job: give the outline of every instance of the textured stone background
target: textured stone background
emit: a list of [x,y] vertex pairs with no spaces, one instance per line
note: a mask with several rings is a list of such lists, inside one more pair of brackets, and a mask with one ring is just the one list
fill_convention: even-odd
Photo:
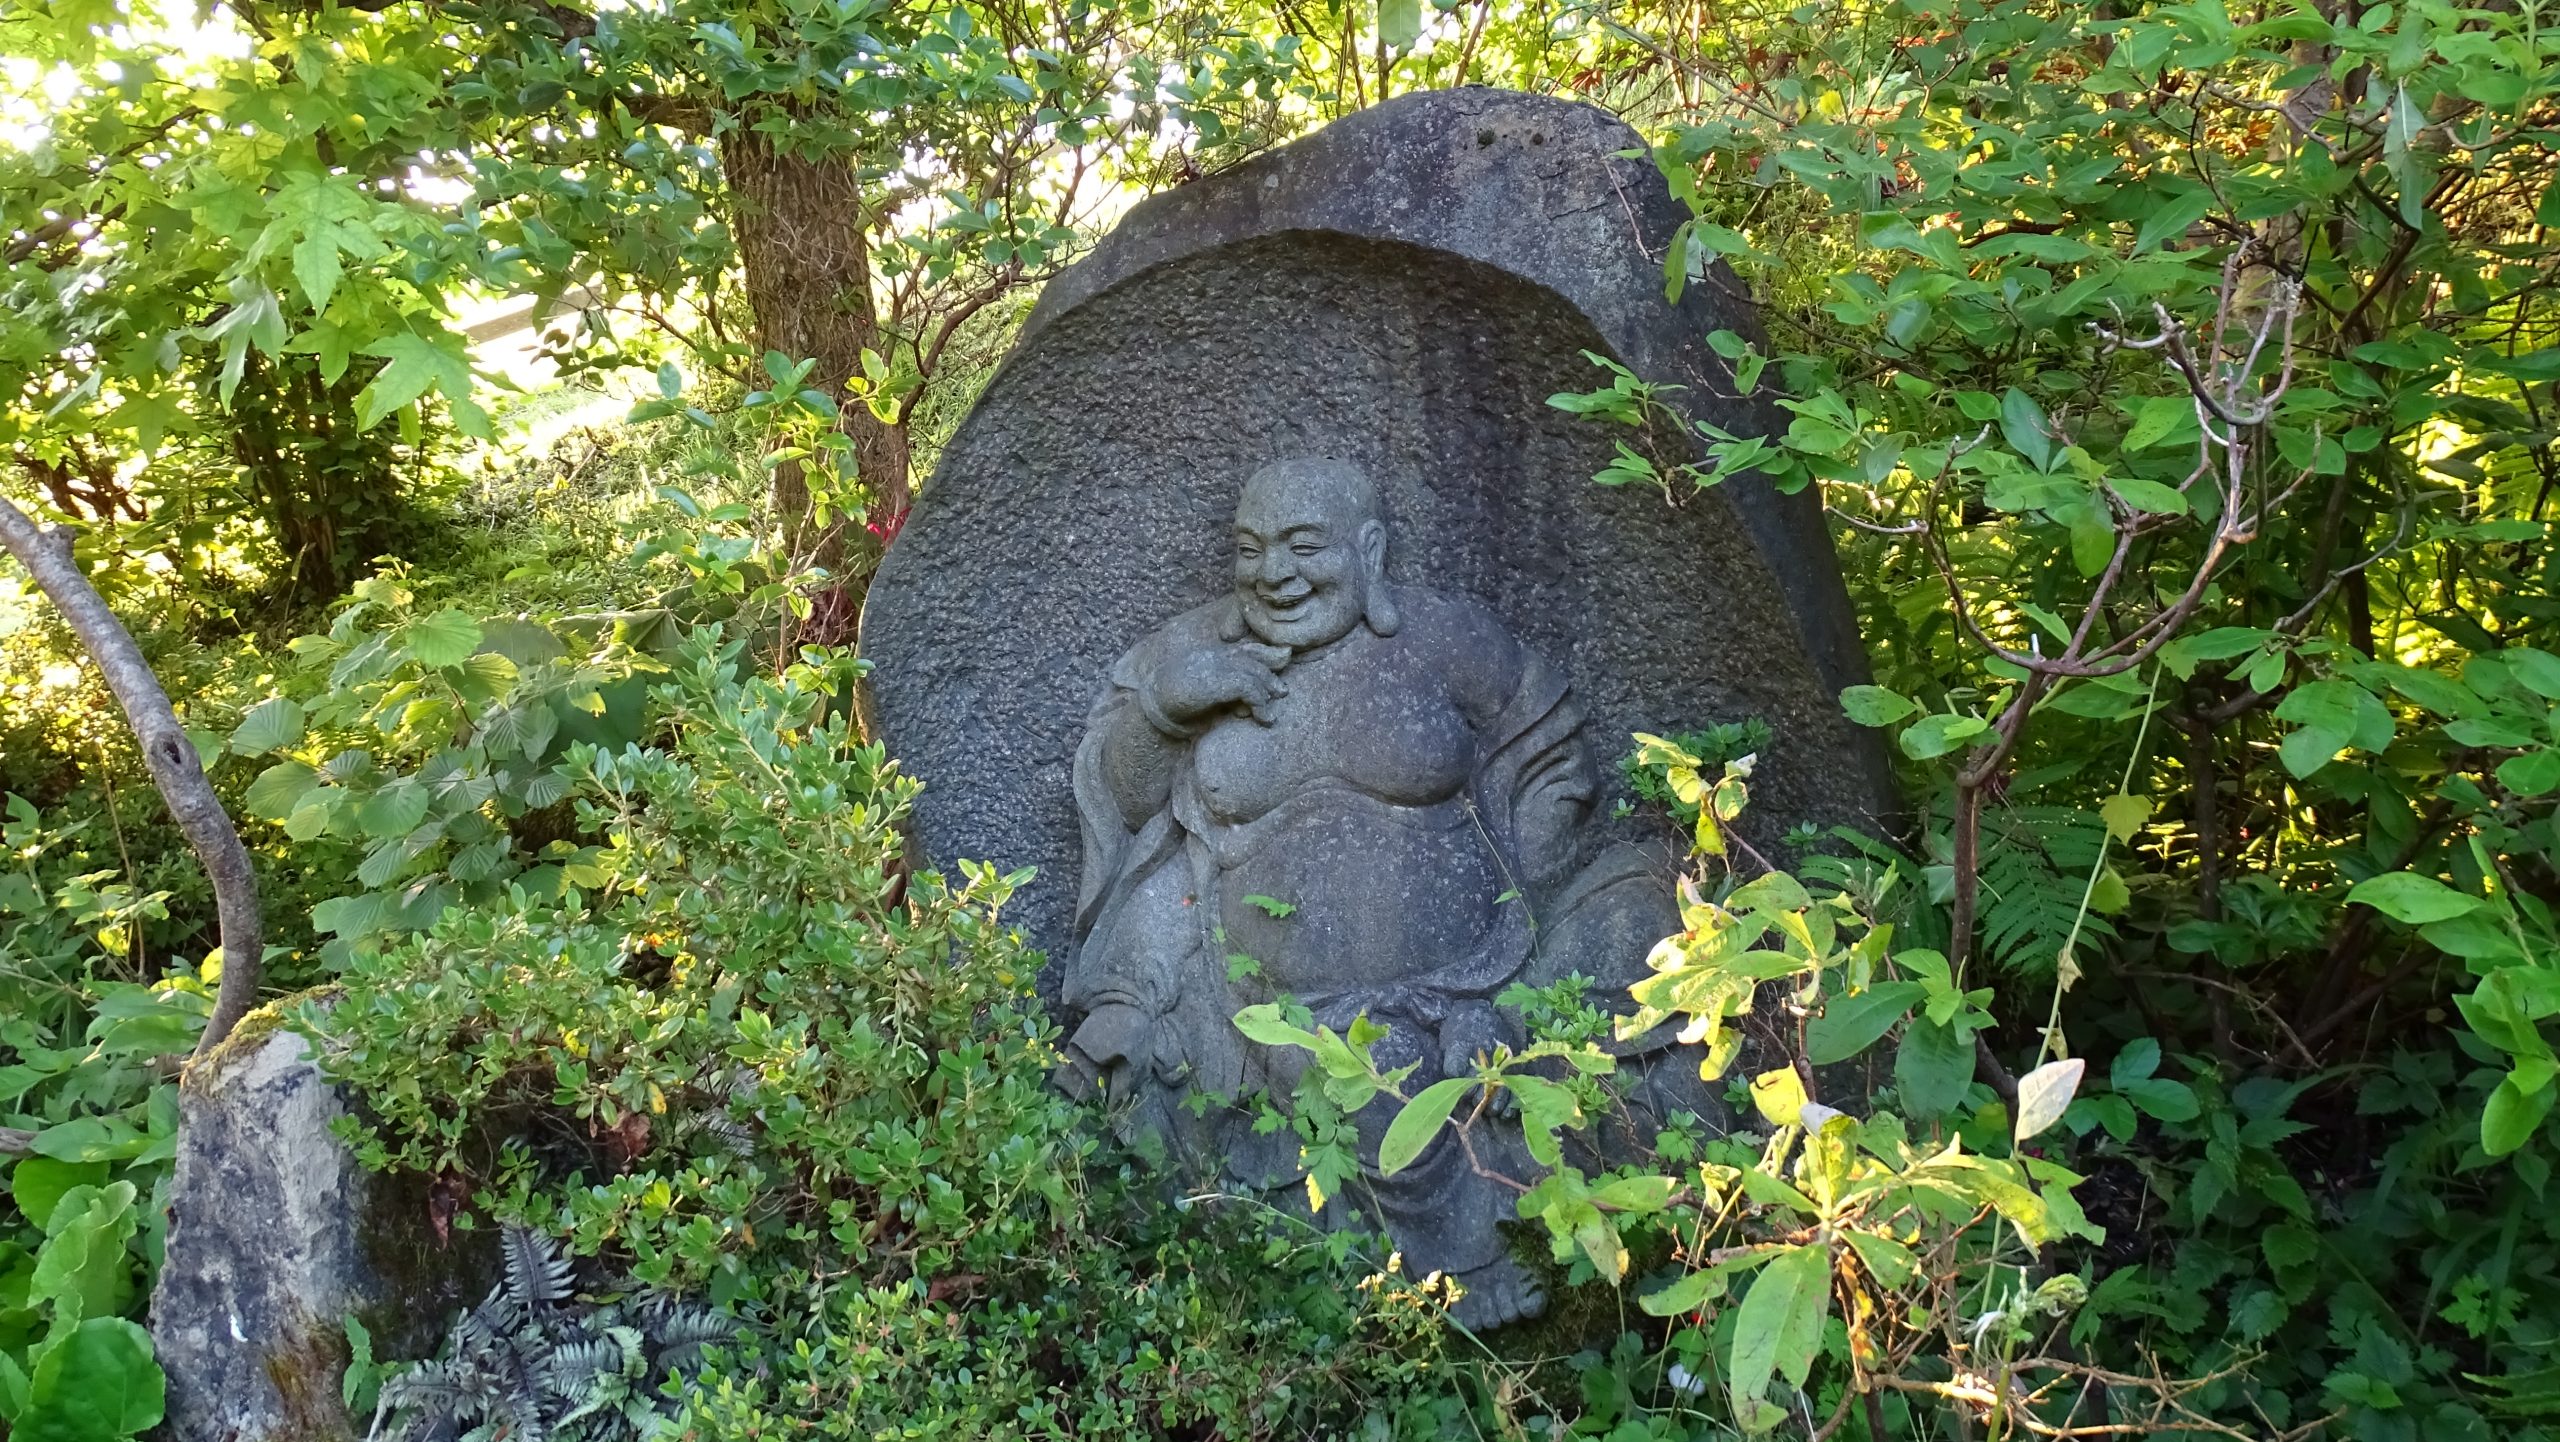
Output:
[[[1024,338],[950,446],[871,590],[863,631],[874,723],[894,754],[929,786],[915,820],[922,849],[939,865],[963,856],[1041,870],[1010,914],[1047,950],[1063,944],[1079,859],[1068,768],[1089,706],[1111,661],[1147,628],[1225,587],[1231,507],[1248,471],[1285,455],[1335,455],[1371,469],[1391,512],[1391,576],[1474,594],[1573,679],[1611,779],[1628,735],[1759,715],[1777,733],[1755,785],[1757,831],[1871,816],[1888,805],[1881,756],[1832,699],[1865,673],[1833,560],[1809,501],[1733,485],[1670,509],[1659,492],[1593,485],[1625,431],[1547,407],[1546,398],[1605,378],[1580,352],[1658,351],[1630,363],[1661,377],[1721,320],[1663,304],[1658,260],[1643,256],[1622,191],[1670,204],[1649,169],[1607,157],[1633,136],[1586,107],[1471,90],[1392,104],[1230,174],[1152,201],[1096,256],[1052,285]],[[1552,230],[1553,187],[1570,180],[1609,204],[1581,209],[1542,255],[1568,288],[1592,292],[1616,268],[1617,311],[1443,249],[1347,233],[1365,196],[1386,235],[1432,234],[1451,218],[1409,213],[1431,197],[1417,166],[1478,165],[1467,200],[1512,248]],[[1330,227],[1305,230],[1261,167],[1300,165],[1317,141],[1376,149],[1379,136],[1408,135],[1417,155],[1331,163]],[[1631,259],[1595,264],[1575,246],[1622,249]],[[1717,415],[1741,429],[1757,412],[1729,403]],[[1618,824],[1631,837],[1662,831],[1642,816]]]

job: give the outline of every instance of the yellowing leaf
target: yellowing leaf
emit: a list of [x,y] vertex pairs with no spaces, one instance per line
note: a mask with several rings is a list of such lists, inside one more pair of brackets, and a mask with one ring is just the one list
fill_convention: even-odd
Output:
[[2023,1143],[2058,1122],[2074,1096],[2085,1071],[2085,1062],[2077,1057],[2051,1062],[2037,1068],[2018,1080],[2018,1102],[2013,1141]]
[[1761,1074],[1753,1079],[1751,1090],[1754,1105],[1765,1118],[1777,1125],[1792,1125],[1797,1122],[1807,1099],[1801,1078],[1792,1066],[1784,1066]]

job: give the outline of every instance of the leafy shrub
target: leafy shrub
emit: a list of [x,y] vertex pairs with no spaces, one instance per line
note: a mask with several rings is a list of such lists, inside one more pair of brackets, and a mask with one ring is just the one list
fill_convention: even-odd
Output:
[[429,928],[355,950],[337,1003],[299,1016],[329,1072],[355,1088],[371,1119],[347,1132],[368,1165],[436,1173],[473,1194],[459,1226],[492,1217],[618,1260],[642,1285],[702,1293],[751,1324],[750,1338],[700,1382],[685,1423],[710,1435],[865,1435],[923,1424],[1002,1431],[1029,1419],[1087,1434],[1196,1421],[1269,1436],[1393,1407],[1429,1365],[1429,1308],[1389,1279],[1366,1290],[1348,1241],[1287,1239],[1205,1197],[1185,1212],[1166,1207],[1143,1172],[1107,1153],[1094,1118],[1048,1086],[1054,1039],[1029,990],[1036,961],[996,916],[1016,878],[971,865],[957,884],[905,867],[898,830],[917,786],[852,734],[837,696],[849,665],[818,651],[773,679],[754,675],[738,642],[695,631],[655,690],[666,747],[574,745],[562,764],[579,826],[597,837],[592,876],[556,895],[526,890],[452,906]]
[[177,1142],[176,1065],[192,1050],[210,1007],[205,982],[189,967],[148,986],[130,978],[144,931],[163,916],[164,893],[138,893],[113,869],[92,870],[83,824],[49,825],[25,799],[11,795],[0,830],[0,1016],[0,1132],[12,1137],[5,1199],[0,1201],[0,1416],[18,1437],[66,1442],[109,1442],[157,1424],[161,1378],[148,1337],[129,1319],[141,1314],[164,1241],[166,1189]]

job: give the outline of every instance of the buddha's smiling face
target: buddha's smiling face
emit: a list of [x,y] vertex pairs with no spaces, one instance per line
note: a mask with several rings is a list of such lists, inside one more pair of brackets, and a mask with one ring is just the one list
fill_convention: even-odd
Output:
[[1384,552],[1384,528],[1363,482],[1345,466],[1285,465],[1264,469],[1248,482],[1235,515],[1235,587],[1247,628],[1263,642],[1303,650],[1338,640],[1360,623],[1368,605],[1370,586],[1379,582]]

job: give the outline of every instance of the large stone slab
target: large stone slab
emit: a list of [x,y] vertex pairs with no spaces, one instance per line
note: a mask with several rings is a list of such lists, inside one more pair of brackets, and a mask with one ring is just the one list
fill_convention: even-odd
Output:
[[[1041,870],[1009,915],[1055,956],[1067,950],[1080,866],[1072,761],[1110,667],[1143,633],[1229,587],[1232,518],[1247,474],[1290,457],[1338,457],[1375,477],[1391,527],[1390,578],[1473,597],[1508,633],[1567,676],[1597,738],[1759,717],[1775,732],[1754,783],[1756,827],[1871,820],[1889,808],[1889,772],[1873,736],[1847,724],[1834,698],[1867,670],[1817,503],[1746,477],[1670,506],[1660,493],[1592,484],[1626,432],[1547,407],[1547,396],[1604,380],[1584,350],[1688,387],[1691,410],[1738,432],[1774,430],[1766,399],[1738,400],[1706,335],[1757,326],[1722,272],[1667,303],[1660,258],[1683,213],[1621,122],[1588,106],[1475,88],[1410,96],[1359,114],[1229,172],[1152,199],[1044,293],[1009,359],[953,440],[871,588],[862,632],[876,733],[927,787],[914,820],[923,852],[939,865],[970,857]],[[1605,821],[1623,840],[1661,841],[1660,824],[1641,813]]]

